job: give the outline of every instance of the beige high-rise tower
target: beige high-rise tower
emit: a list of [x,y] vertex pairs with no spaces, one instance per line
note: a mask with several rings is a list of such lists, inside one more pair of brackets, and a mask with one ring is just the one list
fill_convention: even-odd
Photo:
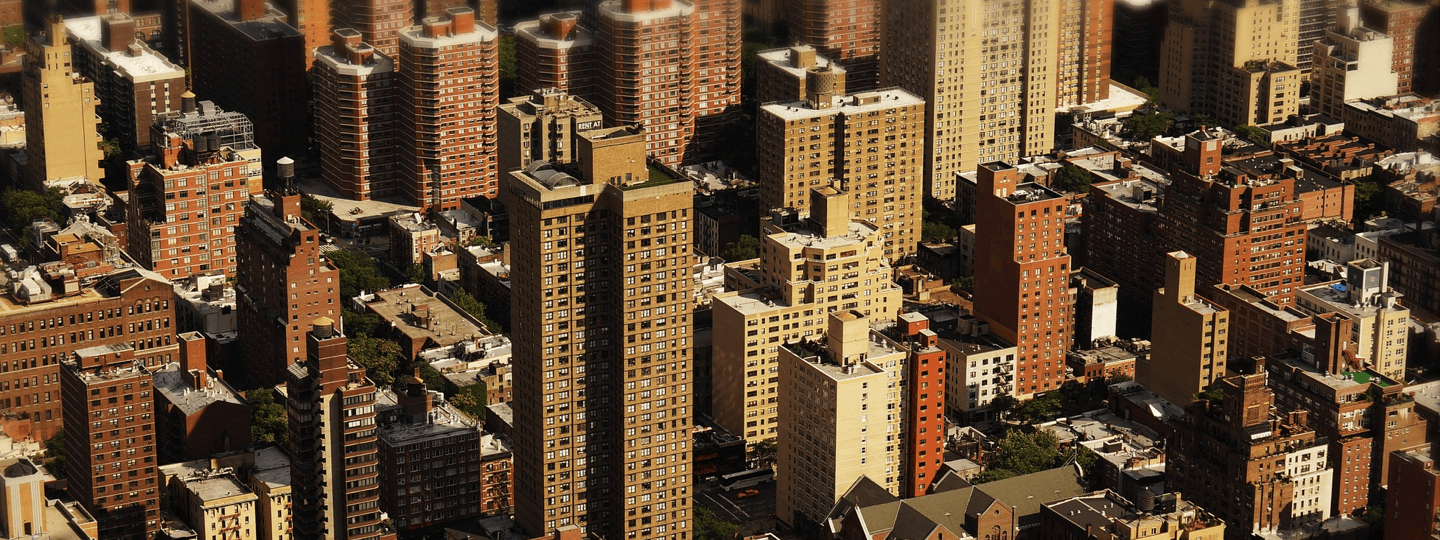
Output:
[[833,94],[831,83],[838,75],[825,68],[811,68],[806,78],[810,98],[802,102],[774,103],[761,107],[756,127],[762,207],[808,210],[810,193],[816,188],[832,186],[850,199],[850,218],[878,224],[884,234],[884,256],[891,261],[916,252],[920,232],[923,195],[920,182],[924,167],[925,107],[923,100],[904,90],[894,89],[843,96]]
[[1194,395],[1225,376],[1229,311],[1195,294],[1195,278],[1198,259],[1182,251],[1166,254],[1165,267],[1165,287],[1155,290],[1152,314],[1153,335],[1151,353],[1147,361],[1137,363],[1137,381],[1164,399],[1183,406],[1194,402]]
[[1266,125],[1281,122],[1298,112],[1299,89],[1302,78],[1301,70],[1296,68],[1299,25],[1300,0],[1178,0],[1171,3],[1168,24],[1161,46],[1160,75],[1161,103],[1174,111],[1211,114],[1223,124]]
[[692,348],[692,185],[659,167],[647,168],[644,130],[636,125],[586,132],[577,138],[577,160],[569,165],[540,165],[508,172],[502,195],[512,222],[511,251],[512,277],[511,318],[514,338],[515,516],[519,524],[536,536],[574,525],[591,538],[677,540],[689,538],[691,488]]
[[927,101],[927,140],[924,178],[926,195],[943,200],[954,199],[957,174],[975,170],[980,162],[1015,161],[1020,157],[1045,153],[1052,148],[1056,102],[1060,0],[893,0],[885,10],[881,54],[881,87],[900,86]]
[[62,21],[57,17],[47,21],[46,32],[27,41],[27,53],[22,74],[22,89],[25,107],[27,179],[32,188],[42,190],[52,182],[82,179],[98,183],[103,176],[100,166],[103,154],[98,145],[101,140],[97,130],[99,119],[95,111],[99,103],[93,83],[76,73],[72,65],[71,46],[66,39],[67,31]]

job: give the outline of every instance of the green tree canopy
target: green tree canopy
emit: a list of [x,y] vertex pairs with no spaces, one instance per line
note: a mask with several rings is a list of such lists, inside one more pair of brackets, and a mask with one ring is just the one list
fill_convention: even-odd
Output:
[[12,188],[6,188],[0,195],[0,209],[4,213],[0,218],[5,220],[5,225],[19,235],[37,219],[48,218],[57,223],[63,224],[67,211],[63,201],[64,195],[56,188],[51,188],[44,193]]
[[1152,139],[1157,136],[1164,134],[1173,121],[1173,116],[1170,112],[1156,111],[1145,113],[1134,113],[1122,123],[1122,135],[1128,139],[1144,141]]
[[760,243],[758,239],[749,235],[742,235],[736,241],[729,244],[723,248],[719,256],[724,260],[733,262],[753,259],[759,256]]
[[1059,449],[1059,442],[1056,436],[1046,431],[1025,432],[1019,429],[1012,429],[1003,438],[998,441],[987,465],[991,469],[1002,469],[1012,471],[1018,476],[1046,470],[1059,465],[1064,458]]
[[499,333],[502,329],[498,323],[488,318],[486,314],[486,306],[464,289],[459,289],[449,295],[450,300],[464,311],[479,320],[486,329],[493,333]]
[[702,505],[694,505],[695,519],[693,536],[695,540],[733,540],[737,535],[741,527],[740,525],[723,520],[706,507]]
[[1264,147],[1270,147],[1269,135],[1267,131],[1258,127],[1246,125],[1240,125],[1233,128],[1237,135],[1257,145]]
[[456,393],[449,398],[450,403],[463,412],[483,422],[487,416],[487,390],[485,384],[477,381],[476,383],[460,387]]
[[928,242],[943,241],[956,237],[956,230],[944,223],[927,221],[922,224],[922,240]]
[[311,224],[323,229],[329,218],[333,210],[333,203],[319,199],[308,194],[302,194],[301,201],[301,205],[302,217]]
[[394,382],[396,371],[402,366],[408,365],[404,358],[403,352],[399,344],[390,340],[374,338],[367,335],[356,335],[348,339],[348,350],[350,358],[367,370],[367,375],[378,386],[389,386]]
[[62,431],[57,433],[45,442],[45,457],[50,458],[45,468],[58,479],[62,480],[66,478],[68,472],[67,467],[65,437],[65,433]]
[[1086,169],[1073,165],[1067,165],[1056,172],[1051,185],[1065,192],[1080,193],[1088,193],[1093,179],[1091,173]]
[[349,251],[333,251],[325,254],[329,261],[340,271],[340,295],[342,303],[348,305],[348,302],[362,291],[372,292],[390,287],[390,280],[379,272],[375,262],[370,256],[364,253]]
[[273,390],[266,388],[262,388],[246,392],[245,396],[250,405],[252,414],[251,425],[251,439],[253,445],[274,444],[283,446],[287,444],[289,427],[285,408],[274,400]]

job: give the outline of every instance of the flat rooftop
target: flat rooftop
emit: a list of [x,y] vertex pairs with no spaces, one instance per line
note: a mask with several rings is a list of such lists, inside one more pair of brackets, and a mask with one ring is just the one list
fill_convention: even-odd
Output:
[[252,491],[231,474],[225,474],[201,480],[186,481],[186,488],[200,500],[208,502],[237,496],[248,495],[255,497]]
[[806,45],[802,46],[771,49],[758,53],[758,57],[769,64],[785,71],[796,77],[803,78],[810,67],[829,67],[838,73],[843,74],[847,72],[845,68],[832,60],[820,54],[815,54],[815,62],[814,66],[796,67],[791,61],[790,53],[792,49],[809,50],[806,52],[816,52],[813,46]]
[[69,18],[64,20],[64,25],[71,39],[83,43],[101,56],[126,78],[136,82],[145,82],[163,79],[171,79],[185,76],[185,71],[140,42],[135,43],[140,53],[132,56],[128,51],[110,51],[104,48],[102,41],[102,17],[97,16]]
[[153,384],[156,390],[188,416],[198,413],[205,408],[215,403],[229,403],[239,405],[246,405],[239,392],[230,387],[226,382],[211,374],[206,377],[209,384],[205,388],[195,389],[188,384],[178,362],[171,362],[153,373]]
[[[366,307],[391,325],[392,330],[400,332],[412,339],[429,341],[436,346],[448,347],[462,341],[490,334],[480,323],[467,313],[462,313],[420,285],[408,285],[374,293],[375,299],[367,303]],[[419,317],[422,312],[426,317]]]
[[285,21],[287,16],[272,4],[266,3],[267,14],[258,19],[242,22],[236,15],[236,0],[188,0],[193,4],[200,7],[226,22],[253,41],[260,41],[302,37],[301,33]]
[[825,108],[816,108],[803,101],[774,103],[761,106],[761,111],[788,121],[839,114],[853,115],[911,106],[923,106],[925,102],[922,98],[902,89],[894,88],[833,97],[831,107]]

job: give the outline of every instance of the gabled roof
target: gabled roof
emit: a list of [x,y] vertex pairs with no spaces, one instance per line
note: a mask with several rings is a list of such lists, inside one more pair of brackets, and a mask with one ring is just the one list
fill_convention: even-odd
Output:
[[1058,468],[992,482],[977,486],[978,489],[1013,508],[1017,519],[1023,516],[1038,514],[1041,506],[1046,503],[1082,495],[1088,492],[1080,475],[1074,467],[1064,466]]

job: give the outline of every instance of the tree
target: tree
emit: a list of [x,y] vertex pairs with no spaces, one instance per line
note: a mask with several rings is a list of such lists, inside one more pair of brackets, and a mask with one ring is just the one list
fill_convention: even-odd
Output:
[[421,284],[425,283],[427,281],[427,277],[424,268],[422,264],[412,264],[408,270],[406,276],[410,283]]
[[1173,115],[1167,112],[1159,111],[1144,113],[1134,113],[1122,123],[1122,136],[1128,139],[1135,140],[1147,141],[1165,133],[1173,121]]
[[289,430],[288,419],[284,407],[274,400],[273,390],[266,388],[250,390],[246,395],[246,399],[250,404],[252,413],[251,426],[251,435],[252,444],[259,445],[272,443],[283,446],[287,444]]
[[340,296],[343,304],[364,291],[372,292],[390,287],[391,283],[384,275],[380,274],[374,260],[367,254],[349,251],[333,251],[325,254],[329,261],[340,271]]
[[486,316],[486,306],[475,298],[468,292],[463,289],[458,289],[449,296],[450,300],[464,311],[479,320],[486,329],[491,332],[500,332],[501,328],[500,325]]
[[1363,220],[1380,212],[1381,200],[1377,197],[1382,191],[1381,184],[1368,178],[1356,179],[1353,198],[1354,214],[1357,220]]
[[742,235],[736,241],[729,244],[721,251],[720,256],[724,260],[733,262],[753,259],[759,256],[760,243],[758,239],[749,235]]
[[1019,403],[1016,398],[1009,394],[1001,394],[991,400],[990,407],[1002,415],[1014,409]]
[[956,237],[956,231],[949,226],[943,223],[926,221],[922,224],[922,240],[928,242],[943,241]]
[[990,469],[980,473],[969,482],[973,485],[977,485],[1014,477],[1017,474],[1007,469]]
[[450,397],[450,403],[463,412],[483,422],[487,415],[487,390],[485,384],[477,381],[476,383],[460,387],[456,393]]
[[[502,95],[508,96],[517,94],[515,87],[517,78],[515,40],[513,34],[506,33],[501,35],[498,40],[497,47],[500,83],[502,88]],[[521,89],[520,92],[527,92],[531,89]]]
[[1160,90],[1152,84],[1148,78],[1143,76],[1137,76],[1132,84],[1133,88],[1140,91],[1148,96],[1150,102],[1155,102],[1159,100]]
[[702,505],[694,505],[695,518],[693,538],[697,540],[731,540],[736,537],[741,527],[739,524],[732,523],[719,518],[709,509]]
[[1064,460],[1060,451],[1058,438],[1047,431],[1024,432],[1018,428],[1010,431],[997,442],[995,450],[988,463],[989,468],[1010,470],[1018,476],[1046,470],[1057,466]]
[[390,340],[374,338],[367,335],[358,335],[348,339],[348,349],[349,357],[362,367],[366,368],[368,377],[378,386],[389,386],[395,381],[395,371],[404,365],[402,350],[398,343]]
[[1269,133],[1263,129],[1258,127],[1246,125],[1238,125],[1233,130],[1240,136],[1259,146],[1270,148]]
[[67,466],[65,440],[65,433],[62,431],[57,433],[46,441],[45,449],[46,447],[45,455],[49,460],[46,466],[50,473],[58,479],[62,480],[66,478],[68,473]]
[[307,194],[302,194],[301,201],[302,218],[314,225],[323,229],[333,209],[333,203],[319,199]]
[[68,212],[63,202],[64,194],[56,188],[50,188],[44,193],[11,188],[7,188],[0,195],[0,206],[6,226],[17,233],[24,231],[36,220],[46,218],[58,223],[63,223],[63,218]]
[[953,291],[966,294],[973,294],[974,290],[974,276],[961,276],[951,280],[951,287]]
[[1088,193],[1093,179],[1091,173],[1086,169],[1073,165],[1067,165],[1057,171],[1054,176],[1051,185],[1065,192],[1082,193]]
[[776,443],[774,440],[762,440],[754,445],[753,452],[756,461],[762,468],[773,464],[778,454]]
[[416,360],[411,367],[411,377],[417,369],[422,380],[423,380],[427,388],[433,390],[445,391],[449,383],[442,373],[423,360]]

